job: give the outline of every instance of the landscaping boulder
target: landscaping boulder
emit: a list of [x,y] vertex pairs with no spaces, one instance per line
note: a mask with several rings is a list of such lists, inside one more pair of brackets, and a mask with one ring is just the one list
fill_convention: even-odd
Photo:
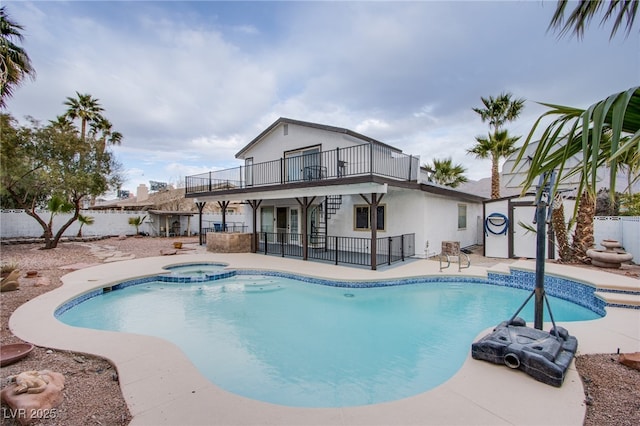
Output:
[[18,281],[20,274],[20,270],[16,269],[12,271],[6,276],[1,278],[0,283],[0,292],[11,291],[17,290],[19,286],[19,281]]
[[22,425],[29,425],[32,421],[56,418],[56,408],[63,400],[63,392],[65,379],[62,374],[46,370],[39,371],[28,371],[9,377],[10,383],[0,393],[0,399],[10,408],[3,413],[15,419]]
[[619,357],[619,362],[624,365],[628,367],[633,369],[640,370],[640,352],[634,352],[636,353],[620,354]]

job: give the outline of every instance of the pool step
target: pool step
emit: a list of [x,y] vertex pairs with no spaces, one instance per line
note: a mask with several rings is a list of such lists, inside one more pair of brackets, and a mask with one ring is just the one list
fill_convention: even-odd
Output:
[[625,307],[636,309],[640,309],[640,280],[634,278],[606,273],[606,275],[600,275],[599,282],[595,294],[606,302],[608,306]]
[[628,307],[636,309],[640,309],[640,293],[617,293],[605,291],[596,291],[595,294],[606,302],[608,306]]
[[234,283],[227,284],[223,286],[224,291],[233,292],[244,292],[249,293],[268,292],[280,290],[284,288],[282,285],[276,282],[238,282]]

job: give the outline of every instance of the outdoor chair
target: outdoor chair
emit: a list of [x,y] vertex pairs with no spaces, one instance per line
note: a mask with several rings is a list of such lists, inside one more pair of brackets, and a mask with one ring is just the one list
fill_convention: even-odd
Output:
[[[438,255],[440,263],[440,273],[442,270],[450,267],[452,261],[457,262],[458,264],[458,273],[462,270],[470,267],[470,257],[465,253],[461,251],[460,246],[460,242],[456,241],[443,241],[442,246],[441,253]],[[445,264],[446,262],[446,266],[442,266]]]

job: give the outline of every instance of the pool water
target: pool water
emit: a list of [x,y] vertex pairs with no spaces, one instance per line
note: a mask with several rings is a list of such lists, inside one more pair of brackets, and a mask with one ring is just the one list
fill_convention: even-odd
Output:
[[[204,376],[223,389],[254,399],[289,406],[312,407],[342,407],[372,404],[404,398],[430,390],[452,377],[460,368],[469,354],[471,344],[481,331],[511,317],[529,295],[528,291],[497,286],[468,283],[427,283],[378,288],[339,288],[307,283],[287,278],[253,275],[238,275],[233,277],[205,283],[185,284],[155,282],[132,286],[95,297],[77,305],[60,315],[59,319],[69,325],[158,336],[179,345]],[[563,300],[550,298],[555,321],[581,321],[599,318],[594,312]],[[533,319],[533,306],[530,302],[520,315],[530,323]]]

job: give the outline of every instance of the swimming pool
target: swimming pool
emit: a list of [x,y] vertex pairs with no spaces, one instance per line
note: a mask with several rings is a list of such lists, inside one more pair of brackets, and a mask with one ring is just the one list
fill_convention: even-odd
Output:
[[[207,379],[227,390],[254,399],[290,406],[315,407],[341,407],[371,404],[404,398],[432,389],[450,378],[461,366],[468,354],[473,339],[483,330],[511,316],[528,295],[528,291],[483,284],[483,282],[424,281],[406,285],[368,288],[333,287],[304,282],[290,277],[251,274],[237,275],[209,282],[179,283],[155,281],[123,283],[119,289],[58,310],[58,319],[70,325],[151,335],[164,338],[178,344]],[[598,314],[569,302],[551,298],[555,321],[581,321],[598,318]],[[533,308],[529,305],[521,315],[531,322]]]

